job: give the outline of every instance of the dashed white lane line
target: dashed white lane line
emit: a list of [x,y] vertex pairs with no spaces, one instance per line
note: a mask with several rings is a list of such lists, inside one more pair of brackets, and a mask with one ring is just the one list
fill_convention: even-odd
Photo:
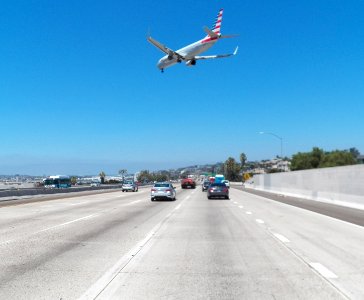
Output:
[[241,209],[245,207],[241,205],[238,207],[241,208]]
[[174,209],[177,210],[181,207],[181,204],[180,204]]
[[89,219],[95,217],[99,215],[100,214],[97,213],[93,214],[80,218],[67,222],[50,227],[34,232],[33,234],[35,234],[43,232],[50,230],[67,225],[84,220]]
[[321,275],[326,278],[331,279],[338,278],[338,276],[321,264],[319,263],[310,263],[309,265],[314,269]]
[[288,239],[284,236],[280,234],[276,233],[273,233],[274,236],[282,242],[284,243],[288,243],[290,242],[289,239]]
[[264,221],[260,219],[256,219],[256,222],[260,224],[264,224]]
[[82,201],[84,202],[72,203],[69,205],[75,206],[76,205],[80,205],[86,203],[90,203],[87,201]]
[[125,206],[133,205],[133,204],[143,201],[141,200],[135,200],[137,201],[133,201],[124,205]]
[[235,201],[232,203],[237,204],[239,203]]
[[253,212],[247,211],[246,214],[251,215],[252,213]]

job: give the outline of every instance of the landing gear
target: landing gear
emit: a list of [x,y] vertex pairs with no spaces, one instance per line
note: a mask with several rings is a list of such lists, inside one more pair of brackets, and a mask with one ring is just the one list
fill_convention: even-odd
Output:
[[164,73],[164,69],[162,67],[161,72],[162,73]]

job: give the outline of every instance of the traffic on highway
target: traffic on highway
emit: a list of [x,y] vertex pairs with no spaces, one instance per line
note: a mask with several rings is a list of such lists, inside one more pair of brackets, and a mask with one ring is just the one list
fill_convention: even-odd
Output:
[[[364,254],[363,227],[331,217],[249,193],[242,188],[241,183],[233,183],[229,189],[224,183],[209,183],[206,191],[202,191],[203,181],[196,180],[197,188],[182,188],[175,183],[158,181],[151,186],[140,186],[139,191],[126,193],[119,189],[100,194],[78,194],[63,199],[61,195],[53,199],[17,204],[15,199],[12,205],[0,209],[0,267],[1,273],[0,290],[2,299],[253,299],[360,299],[364,297],[362,281]],[[228,191],[228,202],[225,196],[208,199],[209,189],[214,189],[217,185]]]

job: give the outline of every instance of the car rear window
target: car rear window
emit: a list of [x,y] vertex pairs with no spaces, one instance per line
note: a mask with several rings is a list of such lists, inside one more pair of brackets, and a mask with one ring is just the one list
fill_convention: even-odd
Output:
[[213,183],[212,182],[211,187],[216,186],[226,186],[225,183]]
[[169,184],[167,183],[157,183],[153,186],[156,187],[169,187]]

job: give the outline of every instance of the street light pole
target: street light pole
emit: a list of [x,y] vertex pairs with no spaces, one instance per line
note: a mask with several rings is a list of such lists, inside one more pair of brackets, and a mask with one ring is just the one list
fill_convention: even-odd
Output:
[[271,132],[259,132],[259,134],[268,134],[273,136],[279,139],[280,141],[280,146],[281,158],[283,161],[283,138]]

